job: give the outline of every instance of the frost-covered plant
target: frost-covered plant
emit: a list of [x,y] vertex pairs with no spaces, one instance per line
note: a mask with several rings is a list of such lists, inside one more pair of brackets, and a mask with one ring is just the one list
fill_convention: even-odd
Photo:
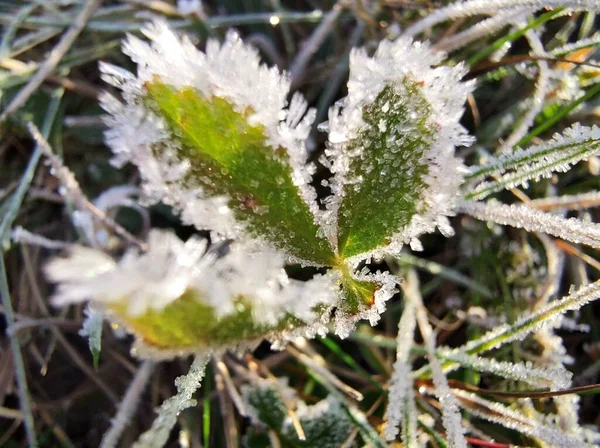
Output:
[[[102,63],[103,80],[120,90],[122,100],[105,93],[101,103],[108,114],[106,139],[118,167],[130,162],[140,168],[143,204],[167,203],[186,223],[207,234],[183,241],[168,231],[150,230],[148,241],[116,258],[101,248],[72,247],[66,258],[55,258],[46,265],[48,278],[59,285],[53,300],[58,306],[90,300],[94,307],[135,335],[137,356],[157,359],[187,354],[197,355],[189,375],[177,379],[178,394],[162,404],[156,424],[138,441],[138,446],[161,446],[180,411],[193,404],[191,396],[200,383],[208,357],[228,349],[246,350],[266,338],[280,347],[300,336],[324,335],[331,329],[340,337],[348,337],[362,318],[376,325],[387,301],[402,289],[405,297],[383,434],[388,441],[400,436],[405,447],[419,446],[432,439],[452,447],[467,447],[466,432],[479,433],[463,420],[461,412],[514,429],[545,446],[581,446],[595,439],[577,424],[577,399],[552,398],[553,410],[541,413],[524,399],[511,406],[485,398],[470,390],[458,390],[445,374],[461,368],[556,391],[571,386],[564,347],[552,328],[564,315],[600,297],[599,283],[592,283],[556,301],[561,261],[546,234],[600,248],[600,225],[543,211],[535,201],[507,205],[487,197],[561,173],[600,152],[600,129],[576,124],[542,143],[529,144],[538,133],[528,133],[546,103],[569,100],[581,91],[556,86],[557,73],[547,62],[547,52],[536,29],[521,19],[544,7],[599,10],[593,0],[556,1],[471,0],[443,7],[410,27],[394,40],[382,40],[372,56],[365,48],[351,51],[348,95],[333,106],[323,126],[329,138],[320,161],[330,174],[321,184],[327,192],[318,194],[313,177],[317,166],[309,160],[306,142],[316,114],[298,92],[291,95],[288,75],[261,63],[258,52],[230,31],[222,43],[209,39],[204,53],[158,19],[142,29],[147,41],[129,35],[122,50],[137,64],[137,74]],[[548,272],[554,275],[546,288],[531,291],[542,296],[509,321],[492,312],[502,323],[457,348],[437,346],[414,270],[400,276],[370,269],[373,261],[402,256],[403,246],[421,250],[420,236],[437,231],[448,237],[455,233],[448,218],[458,213],[535,232],[544,249]],[[488,32],[493,33],[508,25],[527,38],[537,69],[526,73],[537,80],[531,99],[513,118],[515,122],[499,149],[481,148],[482,164],[466,167],[456,150],[477,143],[461,124],[465,104],[476,83],[464,81],[467,65],[448,58],[444,51],[458,51]],[[334,394],[313,407],[299,403],[296,417],[307,432],[302,439],[280,393],[287,388],[263,379],[242,390],[253,426],[246,445],[265,446],[275,437],[284,446],[338,446],[352,439],[352,424],[359,426],[363,439],[385,446],[363,416]],[[440,22],[477,15],[493,16],[433,45],[413,37]],[[533,335],[543,352],[516,363],[481,355]],[[414,330],[419,328],[428,362],[418,370],[413,369]],[[296,354],[316,376],[337,387],[336,378],[321,365]],[[431,415],[442,420],[446,437],[426,428]],[[310,279],[297,280],[291,272],[300,265]],[[560,56],[577,49],[562,45],[551,53]],[[440,410],[432,409],[429,396],[436,397]],[[510,266],[511,272],[524,272],[518,263]],[[544,276],[541,268],[526,275]],[[583,46],[598,44],[596,35]],[[573,196],[571,203],[590,199]]]
[[[58,305],[93,298],[138,335],[145,345],[168,354],[236,346],[266,338],[279,339],[324,332],[333,307],[335,333],[347,337],[357,320],[367,318],[374,325],[399,282],[391,274],[358,269],[359,263],[388,254],[397,255],[405,242],[418,249],[420,235],[440,228],[447,236],[453,233],[448,221],[465,170],[454,154],[456,146],[473,142],[459,122],[471,84],[459,81],[466,71],[461,67],[433,67],[442,61],[442,54],[431,51],[428,45],[407,39],[382,42],[373,58],[360,49],[352,53],[348,96],[330,111],[329,143],[323,162],[331,169],[330,195],[319,199],[311,182],[315,167],[308,162],[305,141],[315,116],[299,93],[287,104],[289,80],[276,69],[261,65],[258,53],[230,32],[222,44],[210,40],[204,53],[196,49],[186,37],[178,37],[164,22],[156,21],[143,29],[149,43],[130,36],[123,49],[138,65],[137,76],[117,67],[103,63],[104,79],[122,91],[124,103],[107,94],[101,101],[109,114],[107,140],[114,152],[117,166],[132,161],[142,172],[144,199],[147,203],[162,201],[174,207],[185,222],[211,232],[212,239],[235,239],[227,255],[202,257],[205,248],[193,239],[185,243],[152,234],[146,254],[127,253],[119,263],[100,252],[76,248],[67,260],[56,260],[46,268],[50,279],[62,283],[54,300]],[[285,260],[328,270],[303,283],[289,279],[283,271]],[[91,264],[101,266],[88,274],[70,269],[72,263],[84,269]]]

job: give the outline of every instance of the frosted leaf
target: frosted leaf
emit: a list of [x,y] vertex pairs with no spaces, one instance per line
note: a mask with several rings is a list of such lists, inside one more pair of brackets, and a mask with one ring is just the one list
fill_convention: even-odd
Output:
[[342,278],[342,290],[343,298],[335,312],[334,326],[335,334],[341,338],[347,338],[355,327],[357,322],[366,319],[373,326],[379,322],[380,316],[386,309],[386,302],[398,292],[397,287],[400,282],[400,279],[386,272],[369,273],[366,269],[359,273],[353,273]]
[[564,172],[578,162],[589,158],[600,153],[600,130],[597,126],[587,127],[577,123],[560,134],[555,134],[552,140],[531,147],[525,150],[517,149],[514,153],[500,157],[488,164],[480,167],[475,167],[467,178],[470,180],[481,179],[487,176],[500,176],[492,181],[484,181],[466,190],[466,198],[471,199],[481,199],[495,192],[523,185],[529,181],[549,177],[555,172]]
[[241,389],[243,399],[250,418],[253,424],[258,425],[265,425],[278,431],[282,429],[284,421],[288,414],[283,398],[281,394],[285,394],[287,399],[291,401],[295,401],[296,397],[295,391],[287,386],[287,378],[279,378],[280,386],[276,387],[273,381],[260,378],[256,378],[251,385],[244,385]]
[[396,360],[394,364],[389,393],[389,401],[386,413],[387,424],[385,428],[385,436],[388,441],[395,440],[398,433],[398,428],[402,421],[402,443],[407,447],[416,446],[417,424],[417,412],[414,395],[413,382],[410,375],[412,368],[409,357],[414,341],[414,334],[416,323],[415,305],[412,301],[406,300],[404,310],[398,325]]
[[59,284],[52,302],[59,306],[93,299],[100,303],[111,303],[127,298],[127,310],[130,314],[139,315],[149,308],[160,309],[177,299],[190,287],[194,277],[194,272],[203,269],[199,264],[206,248],[206,242],[193,238],[184,243],[171,233],[154,230],[150,233],[147,253],[139,254],[136,249],[130,249],[118,262],[100,251],[76,246],[72,248],[67,258],[54,258],[46,266],[45,271],[49,280]]
[[205,373],[205,369],[209,358],[201,356],[196,356],[187,374],[179,377],[174,381],[177,388],[177,393],[169,399],[165,400],[157,411],[158,415],[154,421],[150,429],[143,433],[138,440],[133,446],[135,448],[162,448],[167,441],[172,429],[176,424],[178,415],[184,410],[188,408],[196,405],[196,400],[192,399],[193,395],[200,386]]
[[[339,400],[330,394],[327,398],[318,402],[317,404],[309,406],[302,401],[299,402],[296,414],[305,434],[306,438],[305,442],[300,442],[300,446],[319,448],[338,448],[348,439],[355,426],[353,422]],[[298,439],[290,417],[289,416],[284,420],[283,433],[288,439]]]
[[54,258],[45,267],[47,277],[58,285],[53,301],[57,306],[89,300],[107,311],[109,316],[137,335],[150,346],[167,350],[184,349],[188,352],[259,341],[263,338],[287,340],[300,334],[325,333],[327,320],[332,308],[339,300],[340,273],[334,269],[306,281],[290,279],[284,269],[286,259],[278,252],[261,250],[235,243],[229,245],[229,252],[219,257],[212,251],[206,251],[206,241],[193,237],[183,242],[170,232],[153,230],[149,234],[148,251],[143,254],[132,248],[117,261],[97,250],[74,246],[68,258]]
[[[259,428],[269,428],[283,440],[299,447],[314,448],[338,448],[345,442],[354,428],[353,422],[340,402],[332,395],[314,405],[309,406],[303,401],[298,399],[295,390],[288,387],[286,378],[281,378],[279,384],[260,378],[255,378],[251,385],[242,386],[242,393],[248,409],[252,423]],[[305,439],[300,441],[296,426],[284,401],[290,406],[295,408],[295,416],[302,429]],[[252,446],[252,438],[258,436],[251,431],[246,440],[246,446]]]
[[350,59],[350,78],[348,82],[348,96],[331,109],[329,115],[329,143],[325,160],[334,175],[330,183],[333,195],[325,199],[330,214],[325,231],[329,239],[337,241],[338,251],[343,257],[360,259],[398,252],[403,244],[446,223],[445,216],[452,214],[452,206],[462,179],[462,164],[454,155],[455,146],[471,144],[472,140],[459,123],[466,97],[473,84],[460,82],[465,72],[463,67],[433,67],[443,60],[444,54],[432,52],[427,44],[400,38],[395,41],[382,41],[373,57],[368,57],[365,50],[353,50]]
[[84,312],[85,318],[82,329],[79,332],[80,335],[88,338],[88,342],[91,354],[92,353],[94,365],[97,367],[101,350],[101,344],[103,320],[103,316],[101,312],[88,306]]
[[279,248],[304,263],[331,265],[334,257],[330,243],[322,237],[318,225],[323,218],[316,201],[316,193],[310,185],[314,168],[308,164],[305,142],[315,117],[315,110],[307,111],[307,102],[296,93],[287,108],[290,80],[276,69],[262,65],[257,50],[243,43],[234,32],[228,33],[223,44],[210,39],[204,52],[197,50],[186,36],[178,37],[163,21],[154,21],[142,30],[150,43],[129,35],[123,49],[138,65],[137,77],[109,65],[101,65],[105,80],[121,89],[126,103],[121,105],[106,95],[101,100],[108,113],[106,140],[115,153],[114,163],[121,165],[129,160],[139,167],[143,180],[143,193],[147,203],[161,201],[175,208],[185,222],[228,238],[251,238]]
[[509,205],[501,204],[495,201],[482,202],[470,201],[463,201],[457,207],[457,211],[481,220],[488,221],[503,225],[508,225],[529,231],[540,232],[561,238],[571,242],[584,244],[591,247],[600,248],[600,225],[595,223],[587,222],[574,218],[567,219],[556,215],[535,210],[524,205],[516,204]]

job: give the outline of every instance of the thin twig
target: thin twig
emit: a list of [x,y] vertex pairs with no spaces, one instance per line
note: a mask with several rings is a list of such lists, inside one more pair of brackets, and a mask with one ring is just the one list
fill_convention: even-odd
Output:
[[[51,325],[50,329],[56,339],[63,347],[67,353],[80,370],[90,378],[105,394],[112,402],[116,403],[119,401],[118,396],[102,379],[98,377],[86,362],[55,325]],[[46,317],[51,317],[50,312],[35,280],[35,275],[29,255],[26,247],[22,245],[22,254],[25,268],[25,272],[29,277],[31,285],[32,295],[42,313]]]
[[31,77],[29,81],[12,100],[5,110],[0,116],[0,123],[6,120],[9,115],[24,105],[27,100],[51,73],[62,59],[84,27],[88,20],[100,4],[102,0],[88,0],[72,24],[59,42],[50,53],[35,75]]
[[22,331],[28,329],[47,326],[65,326],[74,329],[78,329],[81,325],[80,323],[73,320],[67,319],[60,317],[47,317],[49,318],[19,320],[7,329],[7,334],[13,336]]
[[291,65],[289,71],[292,86],[295,86],[302,77],[306,67],[312,56],[316,53],[323,42],[327,37],[333,28],[346,3],[345,1],[338,1],[326,15],[310,37],[304,44],[301,51],[297,55]]
[[243,400],[236,389],[228,370],[226,364],[222,361],[216,362],[216,366],[222,377],[224,381],[224,384],[228,392],[231,399],[235,405],[238,411],[242,416],[247,417],[247,412]]
[[[20,403],[23,414],[29,446],[35,448],[37,444],[34,421],[29,398],[25,368],[18,338],[10,336],[10,341],[18,387]],[[29,160],[28,164],[16,190],[0,223],[0,246],[9,233],[19,210],[26,192],[32,180],[43,150],[38,145]],[[3,256],[0,265],[0,295],[2,299],[3,311],[8,328],[15,323],[15,314],[13,310]],[[62,89],[54,92],[44,120],[43,135],[48,135],[57,112],[63,93]]]
[[119,406],[119,410],[113,419],[109,430],[104,435],[101,443],[100,448],[115,448],[124,430],[129,423],[138,406],[139,400],[154,369],[155,364],[152,360],[147,360],[140,366],[123,399]]
[[97,207],[85,196],[80,187],[72,172],[65,167],[62,162],[54,153],[51,147],[45,138],[41,134],[37,128],[33,123],[29,122],[28,129],[31,135],[48,159],[54,171],[54,175],[59,179],[65,189],[68,196],[78,209],[88,211],[92,215],[114,231],[118,235],[144,250],[146,249],[146,243],[141,241],[131,234],[119,224]]
[[[19,341],[17,337],[10,337],[10,342],[16,374],[20,405],[23,415],[28,442],[29,446],[34,448],[38,446],[33,416],[31,407],[28,387],[24,362]],[[11,298],[8,286],[8,280],[6,274],[6,269],[3,255],[0,259],[0,294],[2,298],[6,323],[8,327],[14,325],[14,315]]]

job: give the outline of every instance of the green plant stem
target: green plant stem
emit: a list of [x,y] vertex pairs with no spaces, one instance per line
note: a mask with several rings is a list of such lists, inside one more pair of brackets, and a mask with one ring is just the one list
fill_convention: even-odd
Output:
[[581,104],[591,99],[595,96],[600,93],[600,83],[594,86],[583,95],[568,105],[560,109],[547,120],[535,128],[527,135],[520,140],[515,146],[521,147],[525,145],[538,135],[547,130]]
[[[14,364],[22,413],[29,446],[34,448],[38,446],[33,415],[30,403],[25,367],[18,335],[13,335],[9,337]],[[36,146],[17,188],[10,201],[0,225],[0,245],[4,253],[4,243],[9,236],[11,228],[21,206],[24,197],[32,180],[42,152],[40,147]],[[7,329],[11,327],[15,321],[14,311],[10,294],[4,259],[4,254],[0,258],[0,292]],[[49,134],[61,101],[64,89],[56,89],[53,94],[42,127],[42,133],[46,138]]]
[[526,32],[537,27],[542,25],[556,16],[563,12],[564,8],[558,8],[541,15],[537,18],[529,22],[526,26],[504,36],[496,41],[467,60],[467,65],[472,66],[490,55],[507,43],[514,41],[526,34]]

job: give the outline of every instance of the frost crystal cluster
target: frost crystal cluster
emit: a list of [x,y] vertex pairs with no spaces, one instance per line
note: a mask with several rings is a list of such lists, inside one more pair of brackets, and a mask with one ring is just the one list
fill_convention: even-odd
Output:
[[[451,214],[465,170],[454,154],[456,146],[469,144],[471,139],[459,123],[470,84],[461,82],[463,67],[437,67],[444,55],[408,38],[382,42],[372,58],[363,49],[352,52],[347,97],[330,110],[328,148],[322,161],[330,170],[330,194],[319,198],[312,183],[315,166],[308,162],[305,142],[316,115],[299,93],[291,96],[288,76],[261,63],[258,53],[231,31],[222,43],[210,39],[203,53],[185,36],[177,36],[163,21],[155,21],[142,29],[148,42],[129,35],[122,50],[137,63],[137,75],[106,63],[101,66],[104,80],[121,91],[123,102],[106,93],[101,102],[108,113],[106,138],[118,167],[130,161],[141,170],[143,198],[147,204],[162,202],[174,207],[184,222],[210,233],[212,241],[229,240],[225,254],[207,247],[204,241],[193,237],[184,243],[172,235],[156,231],[150,234],[147,252],[129,251],[118,261],[99,251],[76,247],[69,258],[55,260],[46,268],[49,278],[60,284],[55,301],[60,304],[92,299],[139,336],[144,345],[177,353],[259,341],[262,337],[282,341],[290,337],[326,332],[330,318],[337,335],[347,336],[360,318],[376,323],[388,299],[397,292],[398,279],[388,273],[374,272],[357,264],[389,254],[398,254],[404,242],[420,248],[419,235],[440,228],[445,235],[453,233],[446,216]],[[289,263],[315,267],[320,271],[307,281],[290,280],[284,268]]]

